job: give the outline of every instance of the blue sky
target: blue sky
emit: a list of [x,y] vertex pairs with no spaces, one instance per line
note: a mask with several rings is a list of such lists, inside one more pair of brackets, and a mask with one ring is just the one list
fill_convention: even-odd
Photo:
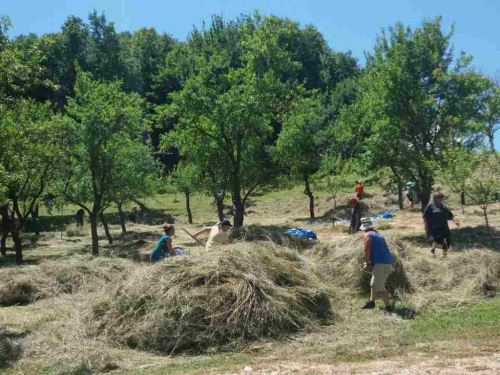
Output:
[[[200,26],[203,21],[209,22],[211,14],[223,14],[226,19],[231,19],[242,13],[250,13],[257,9],[263,14],[272,14],[289,18],[304,24],[313,24],[324,36],[332,48],[338,51],[350,51],[364,64],[364,52],[373,48],[375,38],[382,28],[401,20],[406,25],[418,26],[424,17],[443,16],[443,25],[447,30],[455,21],[455,34],[453,41],[456,53],[462,50],[473,56],[476,67],[486,73],[493,75],[500,74],[500,39],[499,34],[500,0],[347,0],[242,0],[238,1],[224,0],[24,0],[0,0],[0,13],[8,15],[14,24],[11,35],[24,34],[32,32],[39,34],[58,31],[68,15],[73,14],[86,19],[89,12],[94,9],[105,12],[109,20],[114,22],[118,31],[133,30],[143,27],[154,27],[161,32],[168,32],[178,39],[184,40],[194,25]],[[500,138],[496,144],[500,147]]]

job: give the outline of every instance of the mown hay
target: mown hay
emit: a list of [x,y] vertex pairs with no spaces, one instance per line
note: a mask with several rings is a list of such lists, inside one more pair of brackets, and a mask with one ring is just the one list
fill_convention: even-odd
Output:
[[485,250],[473,249],[462,252],[451,252],[445,260],[440,256],[433,257],[429,256],[427,250],[422,254],[415,254],[414,258],[408,265],[408,269],[412,276],[412,282],[418,292],[411,299],[416,308],[438,308],[452,305],[459,306],[475,302],[479,299],[500,296],[500,254]]
[[115,294],[110,297],[106,296],[94,305],[88,319],[92,333],[105,335],[115,343],[139,349],[168,354],[186,352],[192,353],[207,352],[220,348],[228,349],[264,337],[278,338],[306,328],[329,317],[331,313],[330,301],[311,272],[306,261],[294,251],[264,243],[251,245],[242,243],[231,247],[225,253],[217,253],[196,257],[178,257],[150,266],[145,266],[130,276],[128,280],[117,287]]
[[39,265],[28,266],[20,268],[9,268],[0,270],[0,276],[4,281],[0,288],[0,306],[25,305],[41,299],[55,296],[64,293],[72,293],[82,290],[98,290],[115,278],[119,279],[125,277],[124,271],[131,265],[127,262],[116,259],[95,259],[91,261],[84,257],[75,257],[68,261],[48,261]]
[[231,231],[230,235],[230,239],[232,242],[239,241],[253,242],[258,241],[270,241],[277,245],[287,247],[299,249],[304,249],[309,248],[316,243],[305,238],[296,238],[285,234],[287,229],[279,227],[272,227],[264,228],[260,226],[250,225]]
[[17,361],[22,357],[23,351],[23,347],[21,343],[17,342],[9,336],[7,332],[4,327],[0,327],[0,369],[8,367],[12,364]]
[[[370,287],[371,271],[363,270],[364,256],[364,248],[363,241],[361,236],[356,235],[336,242],[319,244],[309,254],[313,259],[317,269],[318,273],[325,275],[333,285],[342,288],[350,288],[354,291],[358,291],[367,295],[370,291]],[[391,294],[395,296],[399,296],[406,293],[412,292],[413,288],[407,276],[402,260],[406,258],[408,247],[402,241],[388,239],[388,246],[394,259],[393,270],[389,276],[386,286]]]

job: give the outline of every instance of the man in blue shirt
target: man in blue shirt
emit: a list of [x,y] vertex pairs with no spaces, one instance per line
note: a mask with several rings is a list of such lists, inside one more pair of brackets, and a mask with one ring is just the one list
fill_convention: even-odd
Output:
[[392,270],[393,258],[388,248],[387,243],[383,235],[376,231],[374,226],[370,218],[363,218],[361,221],[361,230],[364,231],[364,268],[371,267],[372,271],[371,285],[371,293],[370,298],[361,309],[371,309],[375,308],[375,300],[377,296],[381,296],[384,302],[386,311],[391,312],[392,308],[389,299],[389,295],[385,287],[387,279]]

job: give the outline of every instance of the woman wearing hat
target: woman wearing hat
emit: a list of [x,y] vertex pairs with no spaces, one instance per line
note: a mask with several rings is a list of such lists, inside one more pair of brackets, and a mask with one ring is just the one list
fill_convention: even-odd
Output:
[[229,231],[232,226],[230,221],[226,219],[216,225],[212,227],[206,227],[200,230],[192,236],[195,238],[200,235],[205,233],[209,233],[209,237],[205,246],[205,250],[209,250],[216,246],[225,245],[229,244]]
[[443,254],[445,257],[451,245],[450,230],[448,224],[448,220],[453,220],[456,226],[459,227],[459,221],[455,219],[453,213],[443,204],[444,194],[440,193],[434,194],[434,199],[427,205],[423,213],[423,218],[427,235],[432,235],[433,239],[433,243],[430,251],[432,255],[435,255],[435,250],[438,246],[443,249]]
[[382,297],[387,312],[392,312],[392,307],[390,302],[388,293],[385,286],[387,279],[392,270],[393,259],[383,235],[375,230],[375,228],[370,218],[362,218],[360,230],[364,231],[364,252],[365,268],[371,267],[372,271],[372,276],[370,284],[371,288],[370,298],[361,309],[371,309],[375,308],[375,301],[377,296]]

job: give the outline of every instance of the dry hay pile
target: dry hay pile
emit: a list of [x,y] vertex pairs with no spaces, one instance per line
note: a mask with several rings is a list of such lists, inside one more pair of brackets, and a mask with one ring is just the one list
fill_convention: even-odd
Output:
[[186,352],[190,353],[211,352],[218,348],[229,349],[264,337],[279,338],[309,327],[330,317],[331,309],[329,300],[311,271],[308,262],[294,251],[264,243],[251,245],[242,243],[230,247],[223,253],[213,253],[196,257],[177,257],[155,265],[144,266],[116,288],[115,293],[95,303],[88,317],[89,328],[93,334],[106,336],[114,343],[144,350],[168,354]]
[[[370,293],[370,283],[371,275],[370,271],[363,270],[364,256],[364,248],[363,241],[361,236],[353,236],[331,243],[318,244],[308,255],[313,259],[318,273],[325,275],[334,286],[342,288],[346,288],[366,294]],[[387,239],[388,245],[394,260],[393,269],[387,281],[387,287],[392,295],[400,296],[413,291],[412,285],[408,279],[407,274],[403,265],[403,259],[406,263],[408,252],[408,247],[404,242],[397,240]]]
[[426,248],[424,253],[420,252],[415,254],[408,266],[408,271],[411,275],[412,283],[418,292],[410,299],[417,308],[437,308],[452,305],[458,306],[475,302],[479,299],[500,296],[500,254],[488,250],[472,249],[468,251],[458,252],[452,251],[444,260],[439,254],[435,257],[430,257]]
[[287,247],[298,249],[302,249],[309,248],[315,244],[307,239],[292,237],[286,234],[286,229],[279,227],[273,227],[265,228],[255,225],[250,225],[241,228],[235,229],[230,232],[230,238],[231,242],[245,241],[250,242],[262,241],[271,242],[277,245]]
[[131,267],[131,263],[120,259],[98,258],[94,259],[87,257],[74,256],[71,260],[55,261],[47,261],[38,265],[10,268],[0,270],[0,278],[4,281],[0,287],[0,306],[25,305],[41,299],[52,297],[64,293],[74,293],[81,290],[92,291],[98,290],[115,279],[123,278],[127,269]]

